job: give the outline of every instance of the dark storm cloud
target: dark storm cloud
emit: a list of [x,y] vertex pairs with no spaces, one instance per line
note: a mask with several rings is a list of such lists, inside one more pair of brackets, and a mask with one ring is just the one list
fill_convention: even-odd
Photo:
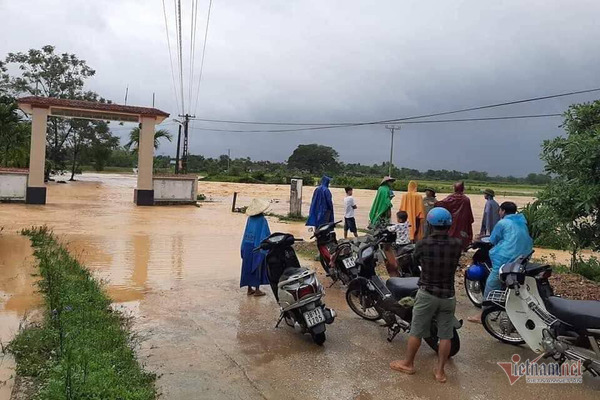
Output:
[[[597,72],[600,59],[594,39],[600,36],[595,16],[600,12],[600,2],[592,1],[449,1],[234,1],[214,0],[204,74],[197,109],[186,109],[207,118],[279,121],[358,121],[394,118],[600,86]],[[0,2],[1,14],[10,16],[0,30],[1,35],[12,39],[0,44],[0,54],[53,43],[61,51],[75,52],[98,71],[90,86],[107,98],[120,102],[129,84],[129,104],[148,105],[155,91],[158,106],[176,115],[178,110],[173,93],[161,1],[63,1],[60,7],[44,1]],[[396,141],[395,160],[398,165],[421,169],[434,168],[487,170],[492,173],[521,175],[542,169],[538,158],[541,140],[561,134],[559,117],[554,119],[403,126]],[[191,152],[215,156],[232,149],[232,156],[248,156],[254,159],[285,160],[298,144],[316,142],[336,147],[343,161],[369,163],[386,161],[389,153],[389,133],[381,126],[293,133],[245,134],[192,131]],[[467,117],[563,112],[571,102],[595,99],[600,95],[587,95],[461,115]],[[197,67],[208,1],[200,3]],[[184,23],[184,54],[189,54],[188,21]],[[241,128],[219,124],[195,123],[197,127]],[[158,152],[173,154],[174,144],[164,144]]]

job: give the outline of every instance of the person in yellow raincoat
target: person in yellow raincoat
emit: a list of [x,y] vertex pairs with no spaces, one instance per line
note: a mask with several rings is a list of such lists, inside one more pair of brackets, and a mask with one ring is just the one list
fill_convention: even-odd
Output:
[[417,191],[418,185],[416,181],[410,181],[408,185],[408,189],[407,193],[403,194],[401,198],[400,211],[404,211],[408,213],[408,220],[410,224],[410,240],[415,242],[423,238],[423,222],[425,217],[426,217],[423,205],[423,198]]

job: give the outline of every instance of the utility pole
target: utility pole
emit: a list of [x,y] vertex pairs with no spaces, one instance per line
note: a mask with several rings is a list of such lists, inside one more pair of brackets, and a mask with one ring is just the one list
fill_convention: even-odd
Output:
[[180,155],[181,141],[182,125],[180,124],[179,123],[178,132],[177,146],[176,155],[175,174],[179,174],[180,170]]
[[393,159],[394,139],[394,134],[395,130],[400,130],[402,126],[398,125],[386,125],[385,128],[390,130],[391,132],[391,144],[390,149],[389,170],[389,176],[392,176]]
[[[179,117],[183,118],[183,147],[181,157],[181,168],[180,173],[187,173],[188,149],[188,140],[189,124],[190,118],[194,118],[196,117],[191,115],[187,114],[179,115]],[[178,146],[179,149],[179,143]]]
[[227,172],[229,175],[230,171],[230,167],[231,153],[231,149],[228,149],[228,153],[227,168]]

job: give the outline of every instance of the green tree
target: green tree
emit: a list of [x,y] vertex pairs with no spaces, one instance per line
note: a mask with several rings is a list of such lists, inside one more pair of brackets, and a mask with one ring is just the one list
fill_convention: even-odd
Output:
[[9,96],[4,95],[0,97],[0,166],[7,167],[27,167],[29,155],[30,131],[30,124],[24,120],[23,116],[19,110],[15,99]]
[[[129,141],[124,147],[129,150],[135,153],[138,151],[140,135],[140,128],[136,127],[131,130],[129,134]],[[157,150],[160,144],[160,140],[164,138],[171,142],[172,140],[172,134],[168,131],[163,129],[155,130],[154,137],[154,148]]]
[[[96,94],[84,91],[85,80],[94,75],[95,71],[75,55],[66,53],[60,54],[55,53],[55,46],[48,45],[38,49],[31,49],[27,52],[9,53],[4,62],[4,66],[12,64],[16,65],[20,75],[12,76],[4,71],[0,77],[0,86],[4,86],[15,95],[26,94],[71,99],[79,99],[105,101],[102,99],[98,99]],[[47,138],[49,151],[47,158],[58,168],[64,168],[68,157],[68,152],[66,148],[67,141],[74,132],[73,120],[56,117],[49,117]],[[75,126],[82,127],[80,123]]]
[[288,166],[293,169],[310,172],[312,174],[322,174],[328,172],[334,172],[339,169],[338,154],[333,148],[326,146],[315,144],[309,144],[307,145],[299,145],[288,159]]
[[541,157],[546,163],[545,171],[555,177],[539,195],[540,202],[551,210],[557,222],[555,229],[566,238],[566,244],[572,255],[572,266],[576,266],[577,256],[582,248],[600,249],[600,100],[595,102],[572,105],[565,114],[564,126],[567,135],[544,141]]

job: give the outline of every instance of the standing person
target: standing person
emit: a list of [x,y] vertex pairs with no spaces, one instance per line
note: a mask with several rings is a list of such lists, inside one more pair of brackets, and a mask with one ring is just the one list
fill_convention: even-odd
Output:
[[397,223],[394,227],[396,234],[396,242],[395,242],[398,247],[404,246],[411,243],[410,236],[410,228],[411,226],[409,221],[408,223],[408,214],[404,211],[398,211],[396,215],[397,217]]
[[[503,202],[499,208],[499,215],[501,219],[495,226],[490,237],[490,242],[494,245],[489,253],[492,264],[492,268],[486,282],[483,299],[486,299],[489,293],[493,290],[502,290],[502,285],[499,278],[499,270],[502,265],[514,261],[520,256],[526,256],[530,254],[533,249],[533,241],[528,231],[527,221],[523,214],[517,212],[517,207],[515,203],[511,202]],[[469,322],[481,323],[481,313],[479,315],[467,318]]]
[[416,181],[409,181],[407,193],[403,194],[401,198],[400,211],[405,211],[408,215],[408,219],[410,226],[410,240],[415,241],[416,242],[422,238],[422,222],[425,217],[425,212],[423,206],[423,198],[417,191],[418,186]]
[[[379,229],[384,228],[390,225],[392,204],[391,200],[393,196],[391,185],[395,180],[394,178],[387,176],[381,182],[371,208],[369,215],[371,229]],[[383,248],[386,258],[386,268],[390,277],[399,277],[400,275],[398,271],[397,263],[394,250],[391,244],[384,244]]]
[[464,193],[464,182],[458,182],[454,184],[454,193],[435,204],[436,207],[444,207],[452,214],[453,224],[449,231],[449,236],[461,239],[463,243],[463,250],[466,250],[467,246],[472,242],[473,234],[472,225],[474,221],[470,200]]
[[313,193],[308,218],[305,226],[311,226],[317,228],[323,224],[333,222],[334,218],[332,195],[329,188],[331,178],[327,176],[323,176],[320,184]]
[[344,220],[344,238],[346,239],[348,236],[348,231],[352,232],[356,238],[358,237],[356,224],[355,217],[355,211],[357,208],[355,201],[353,197],[353,187],[345,187],[346,196],[344,202],[345,211]]
[[491,234],[495,226],[498,222],[500,220],[499,207],[498,203],[494,200],[495,192],[491,189],[485,189],[484,192],[484,198],[486,199],[486,203],[484,209],[481,228],[480,232],[480,236],[486,236]]
[[414,305],[406,359],[391,362],[390,367],[394,370],[408,374],[415,374],[414,361],[420,347],[422,339],[430,337],[432,319],[437,322],[437,334],[440,340],[438,351],[438,361],[433,373],[436,380],[441,383],[445,383],[447,379],[444,369],[451,349],[451,340],[454,334],[454,315],[456,304],[454,284],[455,273],[462,251],[462,242],[458,239],[449,236],[449,230],[452,225],[452,217],[449,211],[438,206],[429,212],[427,220],[433,228],[431,236],[420,241],[415,245],[414,258],[416,263],[423,269],[418,283],[419,287]]
[[383,178],[378,189],[369,214],[370,226],[373,229],[383,226],[384,227],[390,224],[392,203],[390,199],[394,196],[390,185],[396,180],[390,176]]
[[269,207],[269,202],[257,199],[253,199],[246,211],[248,217],[244,234],[241,245],[241,255],[242,261],[240,287],[248,286],[247,295],[264,296],[264,292],[260,290],[260,285],[269,284],[269,282],[264,264],[265,254],[262,252],[254,252],[254,249],[259,246],[262,241],[270,235],[270,230],[264,214]]
[[431,227],[427,221],[426,218],[429,212],[435,207],[435,203],[437,202],[435,189],[430,188],[425,188],[425,196],[423,199],[423,204],[425,217],[424,220],[425,220],[423,228],[423,237],[428,237],[431,232]]

